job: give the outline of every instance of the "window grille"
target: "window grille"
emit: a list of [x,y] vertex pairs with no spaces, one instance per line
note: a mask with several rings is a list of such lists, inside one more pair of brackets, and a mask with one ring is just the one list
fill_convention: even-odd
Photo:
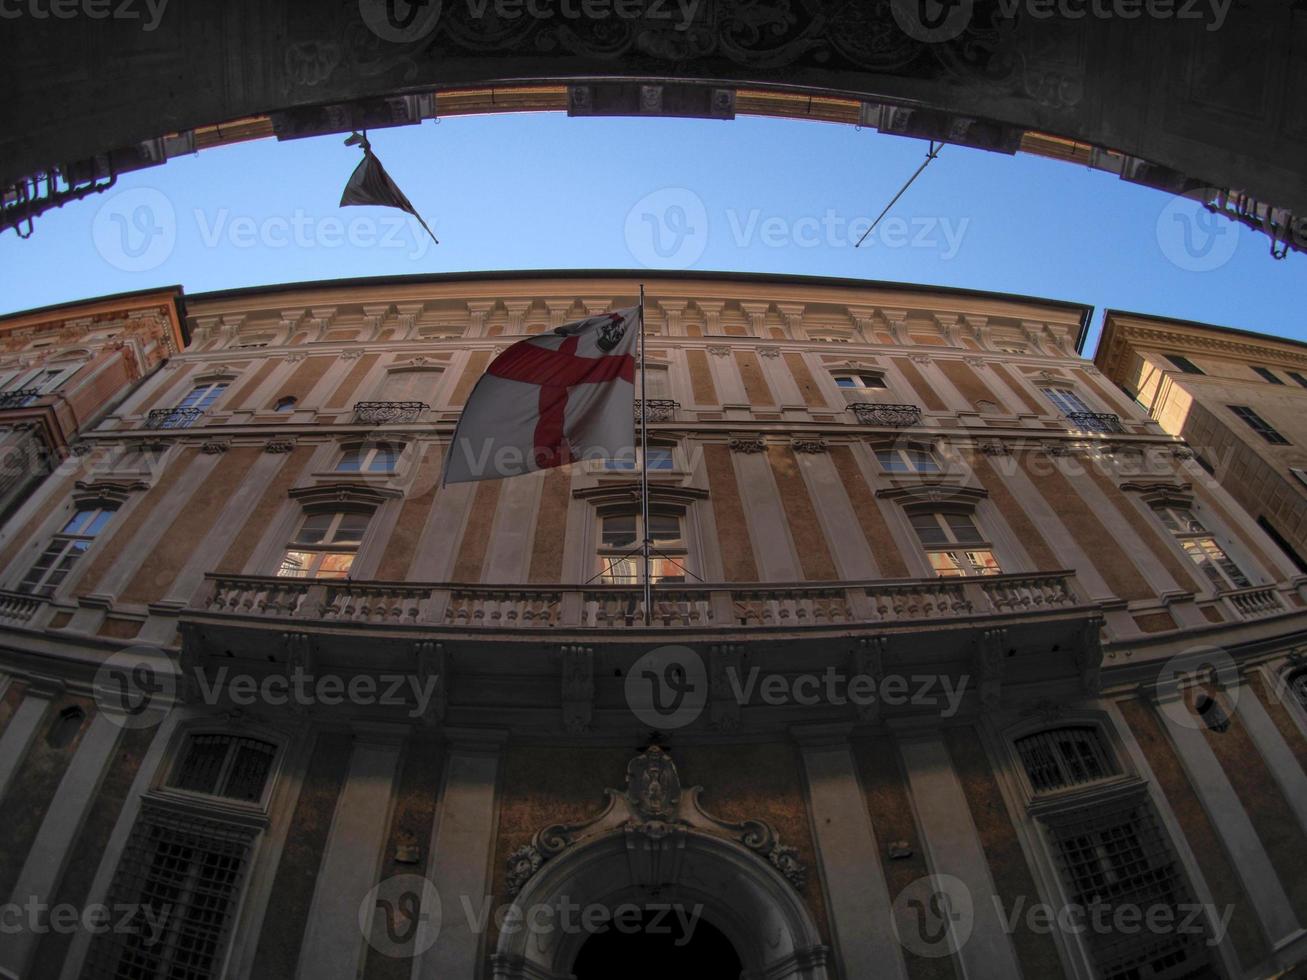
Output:
[[190,737],[169,786],[173,788],[227,798],[243,802],[256,803],[260,800],[276,753],[275,745],[258,740],[223,734],[197,734]]
[[215,821],[173,814],[152,805],[145,808],[132,831],[110,888],[110,907],[138,906],[129,928],[108,930],[100,935],[92,947],[84,976],[96,980],[210,980],[219,976],[236,906],[247,871],[253,830]]
[[[1106,980],[1178,980],[1212,975],[1204,921],[1189,914],[1195,906],[1176,860],[1150,806],[1140,801],[1113,808],[1091,807],[1049,819],[1048,824],[1059,869],[1072,906],[1084,909],[1090,926],[1082,932],[1100,977]],[[1168,908],[1172,927],[1164,930],[1119,930],[1111,928],[1116,910],[1128,907],[1142,925],[1152,909]],[[1093,928],[1093,922],[1109,923],[1107,928]]]
[[1097,729],[1090,726],[1077,726],[1039,732],[1016,740],[1015,744],[1035,793],[1043,793],[1095,782],[1116,773],[1108,752]]

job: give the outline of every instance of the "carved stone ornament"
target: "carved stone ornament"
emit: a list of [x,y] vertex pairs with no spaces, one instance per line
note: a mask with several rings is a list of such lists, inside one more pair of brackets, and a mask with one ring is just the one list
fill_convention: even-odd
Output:
[[779,358],[781,354],[780,349],[773,347],[763,347],[758,350],[759,356],[766,358]]
[[660,747],[654,744],[627,763],[625,790],[605,789],[606,807],[589,821],[570,825],[556,824],[539,829],[529,842],[511,853],[506,863],[508,893],[515,896],[549,859],[576,845],[612,832],[634,833],[652,842],[662,842],[670,849],[678,849],[677,839],[689,834],[703,834],[736,841],[770,863],[796,890],[805,887],[807,871],[794,848],[782,843],[775,828],[762,820],[746,820],[735,824],[707,814],[700,802],[701,786],[683,788],[673,759]]
[[201,444],[201,451],[206,454],[219,454],[227,452],[230,448],[230,442],[225,440],[208,440]]
[[707,348],[708,353],[717,357],[726,357],[730,355],[731,350],[728,346],[714,345]]
[[829,447],[827,443],[821,438],[804,440],[797,439],[792,442],[792,449],[796,452],[800,453],[817,454],[827,452]]
[[765,444],[761,438],[732,438],[729,443],[729,447],[732,451],[750,454],[761,453],[765,451]]
[[296,442],[292,439],[272,439],[267,442],[264,447],[264,453],[281,454],[292,452],[295,448]]

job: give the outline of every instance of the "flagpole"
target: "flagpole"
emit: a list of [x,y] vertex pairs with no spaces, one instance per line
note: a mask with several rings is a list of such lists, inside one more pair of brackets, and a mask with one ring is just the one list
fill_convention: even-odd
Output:
[[648,402],[645,378],[646,349],[645,328],[645,288],[643,282],[640,286],[639,305],[639,330],[640,390],[641,403],[640,408],[640,487],[642,522],[642,554],[643,576],[644,619],[646,627],[652,624],[652,585],[650,573],[651,562],[650,557],[651,543],[647,461],[648,446],[647,433]]

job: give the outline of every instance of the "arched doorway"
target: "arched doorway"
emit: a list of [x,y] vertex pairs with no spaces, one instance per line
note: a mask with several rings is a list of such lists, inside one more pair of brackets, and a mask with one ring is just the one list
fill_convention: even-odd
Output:
[[[494,980],[606,980],[610,976],[635,977],[645,940],[627,934],[600,941],[590,952],[586,947],[599,936],[583,928],[534,928],[533,923],[581,922],[587,909],[601,908],[611,917],[623,906],[692,919],[704,945],[691,952],[720,956],[722,945],[709,945],[714,932],[736,957],[719,960],[735,974],[710,972],[702,962],[684,960],[691,946],[663,951],[685,975],[713,980],[766,977],[770,980],[831,980],[827,965],[829,953],[800,894],[775,868],[740,843],[694,830],[666,828],[666,836],[653,837],[629,825],[567,848],[544,864],[516,897],[507,921],[524,924],[502,930],[492,962]],[[597,962],[616,954],[621,970],[597,970]],[[649,976],[677,976],[664,971]]]
[[621,928],[611,928],[592,936],[583,943],[572,968],[576,980],[610,980],[616,976],[626,980],[659,980],[678,975],[711,980],[739,980],[743,967],[739,956],[728,938],[709,922],[669,914],[660,907],[643,910],[638,916],[630,916]]

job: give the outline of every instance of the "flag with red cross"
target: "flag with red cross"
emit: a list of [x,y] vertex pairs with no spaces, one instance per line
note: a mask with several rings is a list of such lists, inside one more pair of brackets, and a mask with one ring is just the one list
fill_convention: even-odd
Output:
[[635,353],[639,330],[640,309],[635,306],[557,327],[552,333],[517,342],[494,359],[469,396],[444,462],[444,484],[503,478],[562,465],[581,459],[631,457],[635,444],[634,410]]

